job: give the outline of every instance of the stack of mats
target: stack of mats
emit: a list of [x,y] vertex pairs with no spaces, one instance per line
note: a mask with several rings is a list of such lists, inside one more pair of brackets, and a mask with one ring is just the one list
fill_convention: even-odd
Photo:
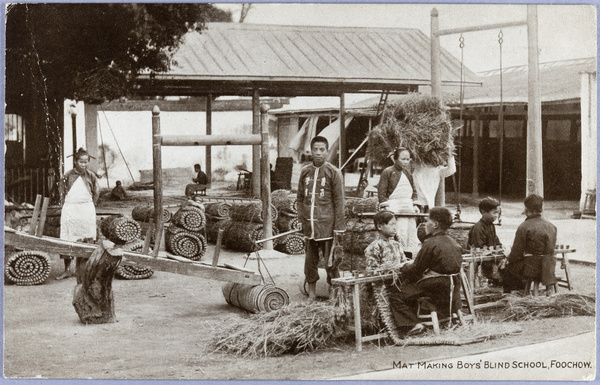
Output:
[[180,209],[173,215],[171,223],[165,232],[165,243],[167,251],[172,253],[194,261],[200,260],[204,255],[206,251],[206,240],[202,232],[206,223],[206,219],[203,205],[192,201],[188,201],[182,205]]

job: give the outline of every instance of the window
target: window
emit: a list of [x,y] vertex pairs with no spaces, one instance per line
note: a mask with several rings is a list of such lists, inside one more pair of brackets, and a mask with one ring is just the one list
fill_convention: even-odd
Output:
[[14,114],[5,114],[5,158],[8,163],[25,163],[25,123],[21,115]]

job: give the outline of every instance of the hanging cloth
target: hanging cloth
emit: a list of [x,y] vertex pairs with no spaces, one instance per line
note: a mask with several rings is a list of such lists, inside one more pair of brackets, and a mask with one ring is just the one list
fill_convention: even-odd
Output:
[[[388,202],[388,209],[395,213],[413,213],[413,203],[412,198],[413,188],[405,173],[402,171],[400,179],[396,187],[390,196]],[[402,246],[404,251],[412,252],[414,255],[418,251],[419,245],[419,241],[417,237],[416,218],[396,217],[397,225],[396,232],[398,239]]]
[[82,177],[78,177],[66,195],[64,204],[61,213],[61,217],[60,238],[68,241],[76,241],[88,238],[96,239],[97,235],[96,228],[96,213],[91,194],[84,184]]

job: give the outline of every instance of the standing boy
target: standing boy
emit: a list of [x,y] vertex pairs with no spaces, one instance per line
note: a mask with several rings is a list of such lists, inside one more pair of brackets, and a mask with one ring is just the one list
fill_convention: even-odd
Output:
[[526,219],[517,229],[511,251],[508,257],[508,264],[503,271],[503,280],[504,292],[508,293],[513,290],[523,290],[528,280],[537,279],[547,287],[557,282],[554,274],[556,261],[554,255],[557,232],[557,228],[541,216],[543,209],[543,198],[535,193],[526,197],[524,201]]
[[[319,278],[318,272],[319,252],[328,260],[332,248],[334,230],[345,230],[344,205],[344,188],[342,175],[339,169],[325,161],[329,150],[327,139],[321,136],[315,136],[311,142],[311,151],[313,159],[312,163],[303,167],[301,171],[298,186],[297,201],[299,206],[298,213],[304,234],[307,238],[305,264],[304,268],[305,278],[308,285],[309,300],[313,301],[316,297],[316,283]],[[327,262],[327,282],[331,285],[331,279],[340,276],[336,265],[331,266]]]
[[[497,237],[494,222],[498,219],[500,212],[500,203],[495,199],[488,197],[481,200],[479,204],[479,210],[481,214],[481,219],[469,230],[467,245],[470,248],[477,248],[501,246],[501,243]],[[498,265],[493,261],[486,261],[481,263],[482,273],[492,284],[498,284],[500,279],[498,271]]]

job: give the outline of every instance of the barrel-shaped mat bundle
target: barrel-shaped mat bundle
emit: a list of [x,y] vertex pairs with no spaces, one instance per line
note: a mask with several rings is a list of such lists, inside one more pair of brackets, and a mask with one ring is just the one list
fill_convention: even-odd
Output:
[[278,229],[282,232],[286,232],[290,230],[302,230],[302,225],[299,219],[295,216],[291,216],[285,213],[280,213],[275,223]]
[[167,251],[194,261],[200,260],[205,254],[207,245],[204,236],[198,233],[181,228],[171,224],[165,233],[165,242]]
[[[264,239],[264,232],[262,224],[253,222],[243,222],[233,221],[228,225],[227,230],[224,234],[223,242],[228,248],[246,252],[250,252],[262,249],[263,243],[255,244],[256,241]],[[278,231],[276,227],[273,227],[273,235],[277,235]],[[279,244],[279,239],[274,241],[274,245]]]
[[271,284],[263,285],[250,285],[230,282],[223,285],[222,290],[225,299],[228,304],[241,308],[253,313],[267,312],[281,309],[284,306],[289,304],[289,296],[286,291]]
[[226,233],[229,231],[229,227],[233,221],[230,219],[216,220],[210,217],[207,217],[206,232],[207,237],[207,241],[213,244],[216,244],[219,230],[222,229],[224,230],[223,240],[222,243],[225,244]]
[[139,239],[141,235],[141,228],[138,222],[120,215],[113,215],[102,221],[100,227],[102,234],[109,240],[116,244],[125,244]]
[[[151,206],[135,206],[132,211],[132,218],[137,221],[148,222],[154,218],[154,208]],[[172,215],[170,211],[163,207],[163,222],[165,223],[171,221]]]
[[201,206],[193,205],[189,204],[182,207],[174,214],[171,221],[178,226],[190,231],[199,231],[204,227],[206,223],[206,219],[205,215],[204,210]]
[[230,203],[220,202],[213,202],[205,204],[205,212],[207,216],[226,218],[230,217],[230,213],[231,205]]
[[[115,277],[122,279],[129,280],[134,280],[145,279],[149,278],[153,275],[154,271],[151,269],[129,261],[121,263],[117,268],[115,272]],[[144,245],[143,241],[135,241],[122,246],[121,249],[125,251],[129,251],[141,253]]]
[[296,216],[297,214],[297,195],[287,190],[281,189],[272,192],[271,197],[272,203],[274,207],[278,210],[279,214],[283,213],[287,213]]
[[[262,206],[262,202],[258,201],[259,202],[243,203],[236,203],[232,204],[230,211],[231,217],[234,221],[243,222],[250,222],[263,223]],[[271,205],[271,217],[274,223],[279,215],[275,206]]]
[[7,280],[21,286],[38,285],[44,283],[50,274],[50,257],[45,253],[37,251],[21,251],[14,254],[7,259],[5,265],[5,276]]
[[298,233],[294,233],[280,238],[278,238],[282,240],[274,247],[279,251],[289,254],[295,255],[296,254],[303,254],[305,251],[305,238],[302,234]]
[[372,220],[366,219],[360,220],[348,220],[346,223],[346,230],[342,238],[342,245],[344,249],[344,252],[358,254],[362,254],[369,244],[377,238],[378,233]]
[[374,197],[368,198],[350,198],[345,198],[345,206],[344,206],[346,218],[354,218],[358,217],[361,213],[375,213],[379,211],[379,205],[378,198]]

